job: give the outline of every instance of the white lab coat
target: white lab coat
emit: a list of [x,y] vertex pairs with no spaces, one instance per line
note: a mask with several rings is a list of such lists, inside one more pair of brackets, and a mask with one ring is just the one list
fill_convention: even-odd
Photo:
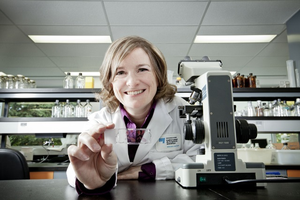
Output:
[[[179,168],[184,163],[189,163],[194,162],[194,157],[198,152],[201,145],[195,144],[191,141],[184,140],[183,127],[185,119],[179,117],[179,111],[178,106],[185,105],[188,103],[181,98],[176,96],[175,97],[172,102],[165,103],[162,99],[158,101],[151,120],[147,127],[151,132],[151,143],[139,145],[133,162],[130,162],[128,154],[127,144],[119,144],[121,143],[114,144],[113,148],[118,158],[118,171],[120,172],[130,167],[145,164],[151,162],[155,163],[156,171],[156,180],[174,179],[175,175],[175,170]],[[126,128],[124,121],[121,116],[121,113],[119,108],[112,114],[108,112],[106,108],[104,108],[92,114],[89,118],[89,124],[113,122],[115,124],[115,128]],[[170,135],[176,135],[181,138],[181,145],[180,149],[172,151],[166,151],[158,148],[156,144],[159,140],[162,137]],[[74,174],[73,170],[70,168],[67,173],[68,178]]]

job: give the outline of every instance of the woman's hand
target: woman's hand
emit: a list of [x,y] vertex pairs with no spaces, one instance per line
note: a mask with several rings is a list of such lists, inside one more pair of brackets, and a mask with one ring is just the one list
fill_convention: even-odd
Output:
[[72,145],[68,148],[68,153],[70,161],[74,169],[77,179],[88,189],[95,189],[103,186],[111,177],[116,171],[117,163],[117,157],[112,148],[112,144],[104,144],[104,132],[106,129],[110,129],[114,128],[114,124],[102,125],[104,124],[98,124],[98,125],[90,129],[89,132],[84,132],[79,135],[78,140],[78,146]]
[[120,180],[125,179],[138,179],[139,175],[139,172],[142,172],[141,167],[142,166],[133,166],[135,167],[131,167],[127,170],[120,173],[118,173],[117,178],[118,179]]

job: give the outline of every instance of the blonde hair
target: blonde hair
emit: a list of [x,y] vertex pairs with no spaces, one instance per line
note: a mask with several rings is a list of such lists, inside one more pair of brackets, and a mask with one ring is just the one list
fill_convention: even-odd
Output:
[[115,96],[113,91],[112,82],[114,78],[117,68],[127,55],[129,55],[134,49],[139,48],[143,49],[147,54],[153,67],[157,82],[157,91],[154,97],[154,101],[163,98],[167,102],[172,101],[177,90],[176,86],[168,83],[167,76],[167,67],[165,59],[163,55],[158,48],[143,38],[136,36],[129,36],[127,37],[121,38],[113,42],[108,49],[106,53],[102,64],[100,68],[100,80],[103,86],[98,98],[100,98],[108,108],[110,112],[114,112],[120,104],[119,100]]

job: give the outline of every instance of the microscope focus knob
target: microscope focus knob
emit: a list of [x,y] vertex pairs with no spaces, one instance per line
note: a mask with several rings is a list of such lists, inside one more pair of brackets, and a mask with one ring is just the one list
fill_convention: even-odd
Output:
[[183,131],[185,135],[185,140],[193,140],[193,132],[192,127],[191,120],[186,120],[188,121],[184,123]]
[[205,130],[203,122],[200,120],[196,120],[194,121],[195,129],[195,134],[194,143],[199,144],[203,143],[205,138]]
[[255,139],[257,136],[257,129],[256,125],[252,124],[247,124],[249,123],[245,120],[239,119],[240,120],[235,120],[236,130],[236,135],[237,143],[246,143],[251,139]]
[[196,120],[190,121],[192,120],[187,120],[184,125],[183,131],[185,135],[185,140],[192,140],[194,143],[199,144],[203,143],[205,138],[205,131],[203,122],[200,120]]

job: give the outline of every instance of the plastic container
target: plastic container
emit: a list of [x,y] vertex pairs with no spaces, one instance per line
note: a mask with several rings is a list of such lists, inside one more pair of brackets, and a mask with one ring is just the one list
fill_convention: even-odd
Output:
[[244,161],[245,162],[261,162],[265,164],[270,164],[272,160],[272,153],[276,151],[273,149],[238,149],[237,154],[238,154],[238,158]]
[[272,161],[274,164],[287,165],[300,165],[300,150],[277,150],[273,153],[273,157]]
[[32,161],[33,159],[33,150],[35,150],[31,147],[21,147],[21,151],[20,151],[24,156],[27,162],[28,161]]

